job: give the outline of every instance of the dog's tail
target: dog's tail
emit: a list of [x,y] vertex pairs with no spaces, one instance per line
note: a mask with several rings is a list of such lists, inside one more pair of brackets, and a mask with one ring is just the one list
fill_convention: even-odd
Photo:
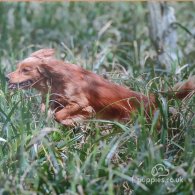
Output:
[[187,80],[182,82],[177,83],[170,92],[169,94],[169,98],[176,97],[176,98],[181,100],[185,98],[190,97],[193,95],[194,95],[195,91],[195,75],[191,77]]

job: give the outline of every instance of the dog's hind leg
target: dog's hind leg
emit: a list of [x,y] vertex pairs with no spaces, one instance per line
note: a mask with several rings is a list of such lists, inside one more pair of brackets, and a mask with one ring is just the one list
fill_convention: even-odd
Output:
[[174,86],[173,91],[175,91],[175,93],[176,97],[180,99],[184,99],[185,97],[189,96],[189,97],[193,95],[195,91],[195,75],[191,77],[188,80],[178,83]]

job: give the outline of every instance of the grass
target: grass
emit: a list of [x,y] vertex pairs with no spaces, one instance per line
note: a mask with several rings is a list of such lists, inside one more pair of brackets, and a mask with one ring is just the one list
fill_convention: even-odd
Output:
[[[121,194],[195,194],[195,130],[194,97],[183,101],[173,99],[169,101],[157,92],[166,90],[177,82],[185,79],[190,75],[194,75],[195,69],[193,38],[186,34],[182,29],[178,28],[179,46],[182,50],[183,58],[174,63],[171,73],[156,66],[155,62],[151,57],[152,48],[149,40],[146,20],[147,8],[146,3],[135,3],[131,4],[123,3],[45,3],[41,4],[31,3],[0,3],[0,134],[0,193],[5,195],[10,194]],[[126,85],[145,94],[155,93],[158,100],[159,109],[151,118],[151,122],[147,122],[141,110],[125,124],[115,122],[95,120],[86,121],[82,126],[75,128],[64,127],[57,123],[45,113],[40,113],[40,96],[33,90],[12,93],[8,91],[4,75],[8,72],[15,69],[15,64],[33,51],[42,47],[56,47],[58,57],[81,65],[85,68],[106,76],[115,82]],[[193,11],[194,3],[174,3],[177,18],[180,23],[193,32],[195,15]],[[154,168],[159,163],[169,170],[167,176],[152,175]],[[172,106],[175,110],[177,115],[171,115],[170,110]],[[185,64],[189,65],[182,69]],[[156,123],[160,120],[160,124]]]

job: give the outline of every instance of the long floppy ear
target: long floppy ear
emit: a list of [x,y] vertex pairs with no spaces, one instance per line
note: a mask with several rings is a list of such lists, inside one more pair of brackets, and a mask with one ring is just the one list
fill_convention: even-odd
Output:
[[55,50],[53,49],[48,48],[44,49],[41,49],[35,52],[34,52],[30,55],[31,57],[46,58],[50,58],[54,56],[55,52]]
[[58,68],[60,67],[53,66],[46,63],[44,64],[40,64],[37,68],[40,74],[42,74],[44,77],[50,79],[48,78],[52,78],[56,80],[57,80],[61,78],[63,78],[64,74],[63,76],[63,72]]

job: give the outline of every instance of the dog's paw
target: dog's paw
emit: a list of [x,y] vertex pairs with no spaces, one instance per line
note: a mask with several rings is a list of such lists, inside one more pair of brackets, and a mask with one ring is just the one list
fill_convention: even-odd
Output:
[[66,126],[75,127],[76,126],[75,122],[71,119],[68,119],[60,121],[61,124]]

